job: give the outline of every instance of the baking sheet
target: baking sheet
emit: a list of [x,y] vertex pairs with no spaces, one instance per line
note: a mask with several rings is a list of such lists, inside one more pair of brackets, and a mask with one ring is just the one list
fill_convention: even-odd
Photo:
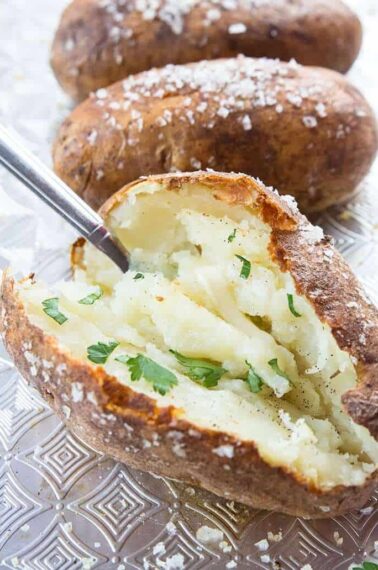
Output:
[[[374,543],[378,538],[378,494],[361,510],[336,519],[313,522],[251,509],[176,482],[135,471],[98,454],[68,432],[37,394],[26,387],[0,344],[0,568],[20,568],[25,570],[112,569],[177,569],[270,568],[286,570],[346,570],[350,565],[378,555]],[[57,86],[48,66],[49,44],[61,10],[67,4],[67,0],[0,0],[0,120],[15,128],[44,161],[50,163],[50,146],[57,126],[70,109],[70,102]],[[0,269],[12,262],[16,273],[20,275],[32,269],[47,280],[53,281],[67,270],[64,259],[73,234],[62,221],[5,172],[0,169]],[[370,296],[378,303],[378,168],[377,164],[353,202],[323,214],[319,221],[326,231],[334,236],[337,245],[362,280]],[[364,50],[350,75],[378,111],[378,48],[377,44],[378,8],[376,0],[350,0],[366,24]],[[204,545],[196,537],[197,530],[204,525],[220,531],[217,541]],[[255,544],[269,536],[267,551]]]

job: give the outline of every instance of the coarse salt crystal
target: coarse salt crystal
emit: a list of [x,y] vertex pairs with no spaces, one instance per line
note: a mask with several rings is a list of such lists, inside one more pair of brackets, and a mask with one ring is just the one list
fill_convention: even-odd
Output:
[[249,116],[248,115],[244,115],[244,116],[242,119],[242,125],[245,131],[249,131],[252,130],[252,122]]
[[219,9],[215,8],[208,10],[208,12],[206,14],[207,19],[211,22],[214,22],[220,19],[221,17],[221,12]]
[[217,115],[223,118],[227,118],[229,115],[230,111],[225,107],[220,107],[218,111],[217,110]]
[[318,124],[317,120],[315,116],[304,116],[302,120],[304,125],[308,128],[315,128]]
[[96,141],[97,141],[98,133],[96,130],[92,130],[87,137],[88,144],[89,143],[91,146],[95,145]]
[[64,46],[64,50],[67,52],[69,52],[73,50],[75,46],[75,43],[73,39],[71,38],[70,38],[65,42]]
[[256,543],[255,542],[255,546],[259,549],[258,550],[263,552],[268,550],[269,546],[269,543],[267,539],[263,539]]
[[164,563],[164,570],[184,570],[184,566],[185,562],[184,556],[180,553],[172,555],[172,556],[167,558]]
[[373,507],[369,506],[364,508],[359,511],[363,516],[368,516],[373,513],[374,509]]
[[96,97],[99,99],[105,99],[108,95],[108,91],[105,89],[103,88],[96,91]]
[[167,531],[169,535],[175,534],[177,530],[177,528],[175,524],[171,521],[167,523],[166,528]]
[[282,540],[283,536],[282,531],[280,531],[276,534],[275,534],[270,531],[267,534],[268,540],[272,542],[279,542]]
[[228,445],[226,444],[213,449],[213,453],[219,456],[220,457],[233,458],[234,456],[234,448],[232,445]]
[[87,557],[88,558],[82,558],[81,561],[83,570],[89,570],[95,565],[97,560],[95,558],[91,558]]
[[81,383],[75,382],[71,384],[71,391],[72,401],[75,403],[81,402],[83,399],[83,386]]
[[196,536],[197,540],[204,544],[215,542],[218,543],[223,540],[224,534],[220,529],[212,528],[205,525],[197,529]]
[[25,533],[29,531],[30,530],[30,526],[29,524],[25,524],[20,528],[21,532]]
[[191,166],[195,169],[198,170],[200,170],[202,166],[202,164],[199,160],[195,158],[191,158],[190,161]]
[[324,104],[325,103],[319,103],[315,106],[315,110],[319,117],[321,118],[325,118],[327,115],[326,108]]
[[95,405],[99,404],[98,403],[97,400],[96,395],[93,391],[87,393],[87,400],[91,403]]
[[245,24],[241,23],[237,23],[230,25],[228,29],[228,32],[233,35],[234,34],[242,34],[246,32],[247,30],[247,28]]
[[317,243],[323,240],[324,238],[324,233],[322,229],[318,226],[314,226],[311,224],[307,224],[301,228],[305,238],[308,243]]
[[231,546],[228,542],[223,540],[219,543],[219,547],[224,553],[228,553],[232,551],[232,547]]
[[160,555],[165,553],[167,551],[163,542],[160,542],[153,546],[153,554],[156,555]]

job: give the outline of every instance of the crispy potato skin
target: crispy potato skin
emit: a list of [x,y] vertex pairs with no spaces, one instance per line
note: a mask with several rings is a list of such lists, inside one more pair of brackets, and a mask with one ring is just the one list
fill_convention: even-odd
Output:
[[[301,210],[307,213],[318,211],[348,198],[369,170],[377,150],[377,125],[372,111],[363,96],[340,75],[328,70],[291,65],[271,60],[258,60],[242,57],[148,71],[115,84],[98,97],[93,96],[77,107],[61,126],[53,150],[55,171],[65,182],[96,209],[121,187],[143,175],[211,168],[226,172],[243,172],[259,178],[284,194],[291,194],[298,200]],[[266,101],[263,105],[258,97],[261,90]],[[227,100],[226,111],[222,108],[222,96]]]
[[[340,0],[278,0],[247,8],[245,1],[238,0],[233,10],[221,9],[209,24],[208,14],[210,9],[219,7],[205,0],[201,0],[188,12],[181,15],[175,25],[170,25],[162,18],[146,19],[141,12],[135,9],[135,0],[128,0],[117,8],[117,18],[96,0],[74,0],[64,11],[52,46],[51,63],[56,76],[63,89],[76,99],[83,99],[91,92],[133,74],[170,63],[180,64],[224,57],[232,57],[241,54],[254,57],[269,57],[289,61],[292,57],[302,64],[327,67],[345,73],[353,63],[359,53],[362,37],[362,30],[359,18]],[[229,33],[230,26],[237,24],[245,26],[245,33]],[[164,10],[168,0],[163,0],[161,4]]]
[[[214,194],[216,198],[230,204],[238,204],[257,207],[263,220],[272,228],[270,251],[272,258],[279,263],[282,271],[289,272],[294,279],[298,294],[305,296],[311,303],[321,321],[330,327],[339,347],[347,352],[355,359],[359,378],[359,383],[356,389],[343,394],[343,405],[354,421],[367,428],[374,437],[378,440],[378,310],[369,299],[347,263],[332,244],[332,238],[326,236],[321,242],[315,242],[307,233],[307,219],[273,191],[249,176],[234,174],[200,172],[148,177],[162,183],[168,190],[177,191],[183,184],[199,182],[210,189],[216,188]],[[123,188],[107,201],[99,211],[106,221],[114,208],[125,199],[125,195],[141,182],[136,181]],[[80,263],[80,251],[84,243],[80,239],[73,262]]]
[[[57,345],[56,340],[31,323],[20,300],[14,280],[6,272],[3,277],[1,293],[1,327],[7,349],[24,377],[37,388],[73,431],[95,448],[136,468],[179,479],[256,508],[275,510],[297,516],[316,518],[335,516],[363,506],[377,484],[378,474],[373,474],[363,487],[338,487],[329,492],[323,492],[283,469],[271,467],[260,458],[252,442],[239,441],[226,434],[200,428],[187,422],[174,407],[158,408],[155,400],[134,391],[108,375],[103,369],[75,359]],[[323,321],[329,324],[341,348],[347,350],[358,359],[359,384],[355,391],[344,395],[344,404],[355,420],[365,425],[377,438],[378,430],[376,397],[378,380],[377,371],[377,310],[366,300],[349,268],[326,239],[316,244],[308,242],[305,217],[292,211],[285,201],[247,176],[202,173],[155,177],[151,179],[163,184],[168,191],[177,192],[183,183],[202,183],[218,198],[229,203],[253,206],[272,228],[271,253],[279,262],[283,269],[292,272],[299,293],[307,296]],[[140,183],[135,182],[122,190],[111,199],[101,211],[105,219],[119,202]],[[227,444],[234,445],[233,458],[221,457],[213,453],[215,447]],[[83,400],[72,401],[72,382],[79,382],[83,389]],[[370,322],[364,343],[360,337],[363,320]],[[358,314],[344,308],[352,300],[359,305]],[[78,242],[73,258],[76,263],[80,262],[80,253],[83,243]],[[174,450],[178,440],[183,451],[178,458]],[[358,406],[358,398],[369,405]],[[332,263],[326,261],[332,251]]]

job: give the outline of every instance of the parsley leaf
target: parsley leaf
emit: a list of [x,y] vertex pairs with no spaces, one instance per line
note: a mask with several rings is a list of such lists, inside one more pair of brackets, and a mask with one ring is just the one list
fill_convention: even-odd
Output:
[[77,302],[79,302],[79,304],[88,305],[92,305],[103,296],[103,291],[99,286],[97,292],[92,293]]
[[209,388],[217,386],[219,379],[228,371],[217,363],[203,359],[198,359],[187,357],[175,351],[171,350],[169,351],[175,356],[177,360],[186,370],[187,376],[197,383],[201,383],[204,387]]
[[248,279],[249,275],[250,277],[251,269],[251,265],[250,261],[239,255],[236,255],[237,258],[241,261],[242,261],[242,266],[240,274],[240,277],[244,279]]
[[251,391],[251,392],[255,393],[259,393],[261,390],[264,382],[262,378],[257,374],[253,366],[247,361],[246,362],[246,363],[249,368],[248,375],[246,380],[248,384]]
[[46,314],[54,320],[60,325],[62,325],[69,319],[65,315],[60,312],[58,307],[59,303],[59,298],[51,298],[45,300],[42,302],[43,310]]
[[236,228],[235,228],[232,233],[228,236],[228,243],[232,243],[236,237],[236,230],[237,232]]
[[143,274],[138,272],[134,277],[133,279],[135,280],[144,279],[144,275]]
[[152,384],[155,391],[164,396],[169,390],[169,389],[178,384],[176,376],[169,370],[163,367],[149,358],[139,353],[136,357],[131,357],[124,355],[119,356],[116,360],[127,366],[131,374],[131,381],[139,381],[142,377],[148,382]]
[[365,562],[364,561],[363,566],[362,564],[364,570],[378,570],[378,566],[377,564],[373,562],[367,562],[369,561]]
[[92,345],[87,348],[87,358],[92,362],[98,364],[105,364],[113,351],[119,346],[119,342],[115,341],[111,341],[108,343],[99,342],[95,345]]
[[296,311],[295,307],[294,306],[294,298],[292,294],[287,294],[288,304],[290,310],[292,314],[296,317],[301,317],[302,315]]
[[276,374],[284,378],[290,382],[288,383],[291,383],[290,379],[285,372],[281,370],[278,364],[278,359],[273,359],[268,362],[268,363],[270,367],[271,367]]

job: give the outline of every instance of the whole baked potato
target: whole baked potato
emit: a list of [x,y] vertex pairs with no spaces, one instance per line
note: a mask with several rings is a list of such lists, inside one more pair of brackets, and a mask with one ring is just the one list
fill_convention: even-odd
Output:
[[340,0],[188,0],[184,2],[177,0],[142,1],[138,0],[74,0],[66,9],[60,22],[52,48],[51,63],[57,78],[64,89],[75,98],[83,99],[92,91],[139,72],[171,63],[179,64],[242,54],[255,57],[271,57],[289,61],[292,57],[303,64],[325,66],[344,73],[349,69],[359,52],[362,34],[361,25],[356,15]]
[[58,134],[53,151],[55,170],[79,195],[96,208],[121,187],[142,175],[212,168],[226,172],[241,172],[258,177],[281,192],[294,195],[305,212],[318,211],[348,198],[369,170],[377,151],[377,127],[373,112],[364,98],[344,77],[332,71],[265,59],[241,58],[209,61],[148,71],[98,91],[73,111],[63,124]]
[[1,327],[9,353],[26,379],[36,386],[73,431],[93,447],[135,467],[182,480],[255,507],[309,517],[335,516],[363,506],[378,482],[378,334],[378,311],[367,299],[351,271],[320,228],[314,227],[298,212],[291,198],[282,197],[245,175],[202,173],[148,177],[122,189],[101,210],[106,222],[131,253],[131,270],[124,275],[102,254],[80,240],[74,249],[75,278],[50,288],[31,277],[17,284],[5,273],[1,295]]

